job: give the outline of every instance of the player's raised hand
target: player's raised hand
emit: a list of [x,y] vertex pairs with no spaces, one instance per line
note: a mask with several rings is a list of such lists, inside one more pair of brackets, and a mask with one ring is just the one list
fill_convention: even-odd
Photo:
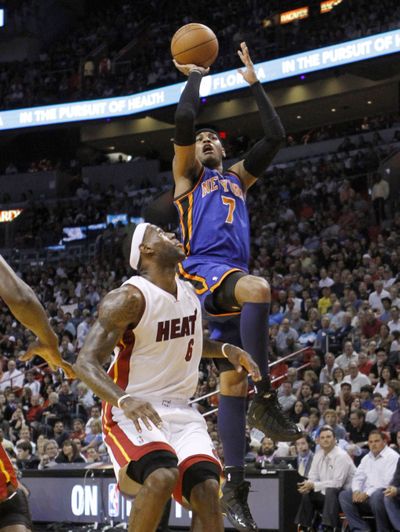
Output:
[[238,54],[241,60],[246,68],[245,70],[239,68],[238,71],[249,85],[255,84],[258,80],[255,69],[248,50],[246,43],[242,42],[240,45],[240,50],[238,50]]
[[257,382],[261,380],[261,376],[260,371],[258,366],[251,356],[245,351],[231,344],[224,344],[224,353],[226,354],[229,361],[235,368],[238,373],[242,372],[244,368],[251,377],[253,381]]
[[40,341],[36,341],[31,344],[26,352],[18,358],[23,361],[29,361],[36,355],[41,356],[48,364],[51,370],[56,371],[59,367],[64,371],[68,379],[75,379],[76,375],[71,365],[63,359],[57,345],[46,344]]
[[190,76],[189,75],[193,69],[194,70],[198,71],[204,76],[208,74],[210,70],[210,68],[205,68],[201,66],[193,64],[188,64],[184,65],[179,63],[174,59],[173,58],[173,62],[175,66],[180,72],[186,76]]
[[150,403],[138,400],[133,397],[126,397],[121,403],[121,407],[126,417],[132,420],[138,432],[142,432],[142,429],[139,420],[143,423],[148,430],[152,430],[152,426],[151,423],[158,428],[160,428],[162,424],[162,420],[157,412]]

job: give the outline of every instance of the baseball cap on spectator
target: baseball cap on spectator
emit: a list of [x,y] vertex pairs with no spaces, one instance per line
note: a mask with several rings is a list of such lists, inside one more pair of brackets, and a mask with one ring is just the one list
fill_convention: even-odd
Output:
[[366,253],[367,254],[365,254],[361,257],[364,259],[371,259],[371,256],[370,255]]
[[12,342],[16,342],[16,340],[15,336],[9,336],[8,341]]

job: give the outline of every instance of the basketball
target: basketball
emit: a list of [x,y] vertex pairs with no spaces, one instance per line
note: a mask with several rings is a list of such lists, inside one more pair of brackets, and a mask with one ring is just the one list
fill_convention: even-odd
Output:
[[174,35],[171,42],[171,50],[172,56],[179,64],[193,64],[207,68],[213,64],[218,54],[219,46],[217,38],[213,31],[208,27],[202,24],[196,23],[190,23],[179,28]]

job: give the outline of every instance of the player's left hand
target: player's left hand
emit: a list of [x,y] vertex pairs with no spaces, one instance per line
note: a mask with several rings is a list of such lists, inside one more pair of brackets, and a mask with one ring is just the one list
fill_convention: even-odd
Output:
[[29,361],[36,355],[41,356],[48,364],[51,370],[56,371],[59,367],[64,371],[68,379],[76,379],[76,374],[71,365],[63,359],[57,346],[43,343],[39,341],[36,341],[31,344],[28,349],[19,359],[23,361]]
[[237,52],[241,60],[245,66],[247,70],[238,69],[238,71],[249,85],[255,84],[258,80],[255,69],[248,50],[246,43],[242,42],[240,45],[241,49]]
[[227,344],[224,350],[230,363],[233,365],[238,373],[242,372],[244,368],[255,382],[260,381],[261,377],[260,371],[258,366],[251,356],[251,355],[246,352],[238,347],[231,344]]

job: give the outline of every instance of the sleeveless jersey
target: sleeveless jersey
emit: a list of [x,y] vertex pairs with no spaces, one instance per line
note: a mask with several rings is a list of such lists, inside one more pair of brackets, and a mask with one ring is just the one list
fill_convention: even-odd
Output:
[[188,400],[195,392],[198,380],[198,369],[202,353],[203,337],[200,303],[190,283],[177,279],[177,298],[140,276],[133,276],[124,283],[137,287],[142,293],[145,300],[145,310],[138,325],[133,329],[128,329],[115,349],[115,358],[108,372],[115,382],[128,393],[139,398],[155,398],[177,400]]
[[203,171],[193,189],[175,199],[174,203],[178,210],[180,222],[181,240],[184,246],[187,257],[194,256],[199,257],[203,256],[209,259],[214,259],[218,262],[229,262],[243,268],[247,268],[250,250],[250,238],[249,219],[245,201],[245,194],[242,183],[237,175],[230,171],[222,174],[216,170],[203,167]]

